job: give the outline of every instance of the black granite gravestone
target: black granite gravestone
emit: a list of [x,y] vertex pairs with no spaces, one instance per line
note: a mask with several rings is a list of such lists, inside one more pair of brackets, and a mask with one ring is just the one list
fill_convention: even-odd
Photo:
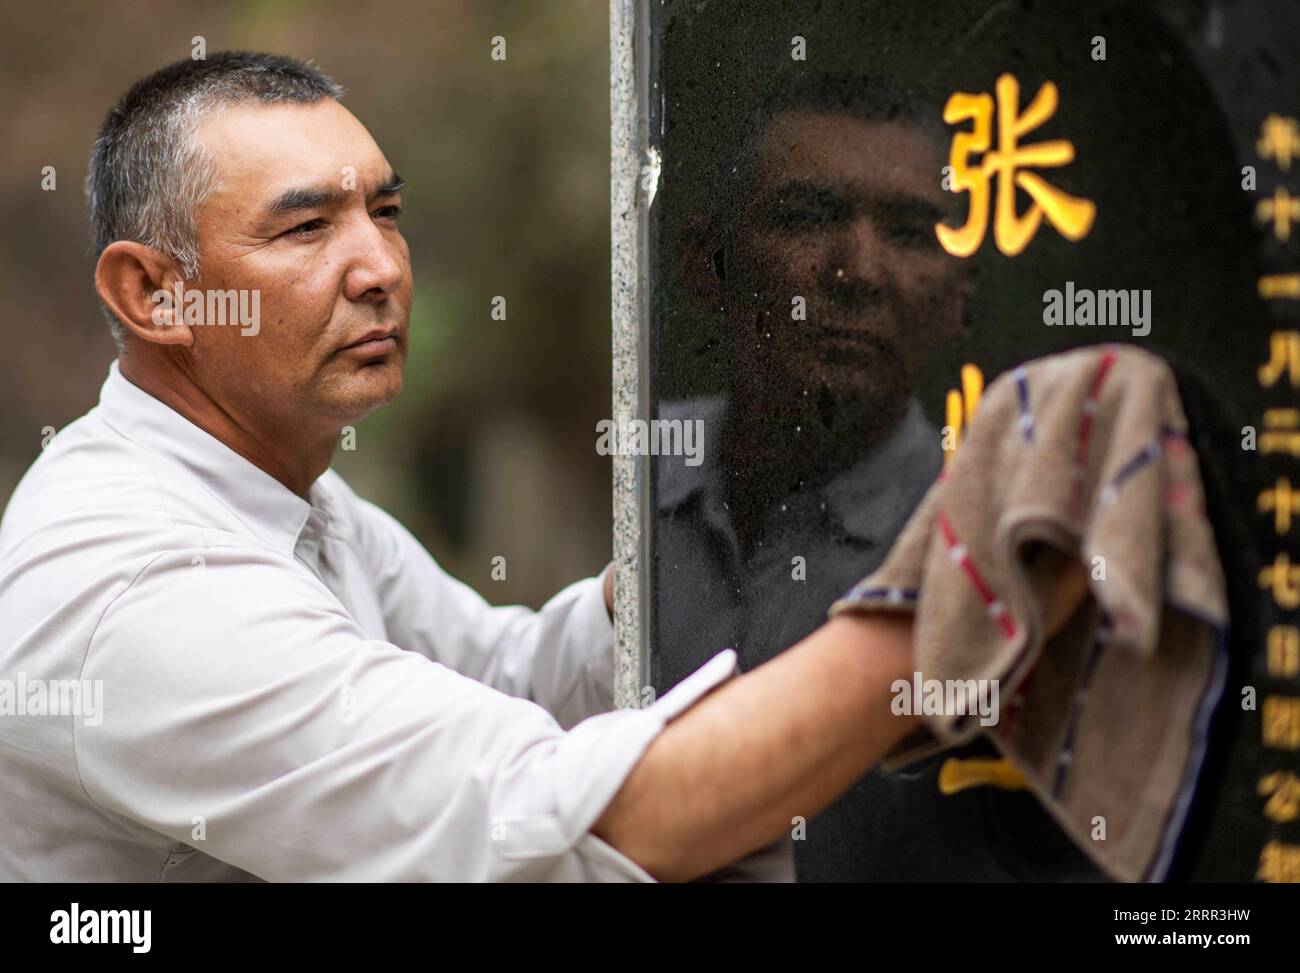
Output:
[[[1293,2],[1065,2],[739,2],[672,0],[651,6],[650,137],[662,166],[650,219],[651,417],[693,425],[704,433],[702,457],[652,460],[650,674],[661,693],[723,647],[735,647],[747,669],[789,647],[821,623],[831,601],[876,566],[942,462],[943,433],[987,381],[1024,360],[1085,343],[1130,341],[1167,358],[1179,376],[1230,592],[1232,663],[1192,810],[1168,879],[1300,881],[1300,492],[1300,344],[1300,8]],[[992,753],[977,746],[895,774],[873,772],[795,835],[801,880],[1101,880],[1028,793],[979,784],[945,795],[936,784],[942,763]]]

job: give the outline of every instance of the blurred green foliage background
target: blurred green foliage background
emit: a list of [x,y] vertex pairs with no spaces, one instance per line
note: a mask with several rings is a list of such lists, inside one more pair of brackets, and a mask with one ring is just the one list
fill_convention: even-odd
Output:
[[[610,460],[595,453],[595,424],[610,413],[608,8],[601,0],[385,0],[362,4],[294,0],[37,3],[0,4],[0,69],[5,160],[0,166],[0,275],[4,296],[0,319],[0,503],[39,452],[44,426],[59,428],[93,406],[115,349],[95,302],[83,185],[92,138],[111,105],[136,79],[191,52],[192,37],[203,36],[208,49],[268,50],[310,60],[348,89],[343,103],[365,124],[405,181],[403,229],[412,249],[416,286],[405,391],[398,402],[357,426],[355,451],[337,453],[335,466],[354,488],[408,524],[444,567],[495,601],[538,604],[566,582],[599,570],[610,557]],[[491,320],[491,300],[507,298],[507,321]],[[42,167],[56,167],[57,190],[41,189]],[[506,580],[491,580],[492,557],[506,557]],[[506,60],[491,60],[492,37],[506,38]]]

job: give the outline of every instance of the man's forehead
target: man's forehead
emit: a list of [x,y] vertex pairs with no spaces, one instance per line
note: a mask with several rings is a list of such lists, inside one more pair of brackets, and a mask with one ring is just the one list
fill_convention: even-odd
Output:
[[776,183],[792,179],[819,178],[839,184],[887,181],[923,184],[936,183],[942,156],[940,149],[923,129],[909,122],[863,119],[844,113],[799,110],[779,113],[765,127],[758,148],[757,168],[761,182]]
[[352,185],[363,192],[390,179],[393,172],[368,131],[349,111],[331,98],[308,104],[241,104],[229,106],[202,121],[196,133],[216,161],[220,194],[238,194],[251,202],[278,197],[286,191],[307,186],[327,187]]

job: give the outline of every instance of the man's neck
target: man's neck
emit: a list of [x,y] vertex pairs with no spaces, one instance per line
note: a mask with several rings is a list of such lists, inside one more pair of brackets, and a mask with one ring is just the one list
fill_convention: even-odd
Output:
[[172,366],[153,367],[155,363],[141,361],[142,356],[133,354],[119,356],[119,369],[122,376],[175,411],[282,484],[301,498],[307,499],[312,485],[328,468],[338,439],[338,431],[326,431],[314,436],[307,430],[282,423],[277,430],[275,422],[256,429],[225,408],[200,387],[183,369]]
[[756,384],[736,384],[731,390],[723,448],[727,463],[739,462],[768,476],[768,471],[780,471],[810,485],[823,482],[872,454],[897,427],[906,413],[907,401],[886,405],[869,402],[838,399],[827,389],[814,389],[811,396],[787,387],[777,391]]
[[743,552],[754,547],[772,510],[799,492],[819,489],[835,477],[874,453],[903,418],[892,411],[884,417],[866,403],[837,401],[824,389],[807,398],[791,389],[774,392],[755,383],[733,386],[722,433],[721,465],[725,473],[724,490]]

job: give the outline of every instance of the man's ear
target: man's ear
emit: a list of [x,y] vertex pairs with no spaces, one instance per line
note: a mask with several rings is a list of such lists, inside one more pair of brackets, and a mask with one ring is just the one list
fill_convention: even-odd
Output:
[[954,342],[969,337],[973,326],[971,305],[976,285],[978,267],[971,261],[963,261],[955,268],[955,274],[948,285],[940,291],[939,303],[934,310],[933,335],[939,342]]
[[95,287],[100,297],[116,317],[137,337],[155,344],[193,346],[193,331],[183,320],[183,308],[175,307],[173,284],[178,282],[184,287],[184,278],[175,261],[155,249],[130,241],[116,241],[105,248],[98,260],[95,272]]
[[725,270],[722,266],[722,244],[715,233],[712,221],[704,215],[694,214],[685,219],[681,231],[678,270],[681,279],[691,297],[702,307],[715,311],[721,302]]
[[964,339],[969,337],[974,329],[974,321],[972,311],[972,306],[978,280],[980,265],[969,260],[964,263],[960,288],[961,312],[961,319],[959,337]]

